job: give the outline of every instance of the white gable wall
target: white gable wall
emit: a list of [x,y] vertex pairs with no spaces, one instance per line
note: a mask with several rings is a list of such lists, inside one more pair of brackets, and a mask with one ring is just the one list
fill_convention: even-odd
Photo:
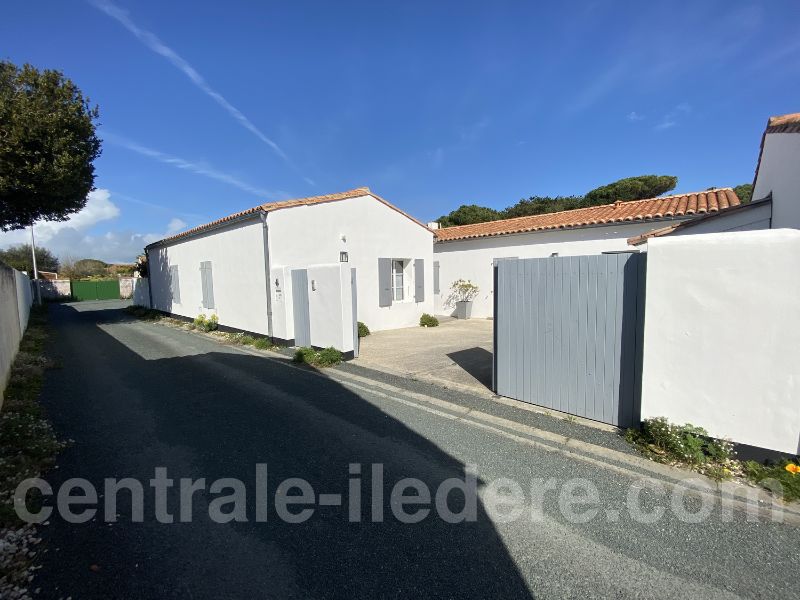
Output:
[[440,294],[436,299],[436,314],[452,314],[455,309],[446,302],[452,283],[460,278],[470,280],[479,287],[479,293],[473,303],[472,316],[478,318],[493,317],[493,259],[510,257],[527,258],[550,257],[554,252],[561,256],[591,255],[611,251],[634,250],[627,243],[627,239],[683,220],[677,219],[668,221],[653,221],[646,223],[617,224],[606,226],[526,233],[447,242],[437,242],[434,247],[434,260],[440,263]]
[[762,199],[771,192],[773,201],[772,214],[772,228],[791,228],[800,229],[800,133],[768,133],[765,137],[764,145],[753,193],[753,199]]
[[[340,251],[346,251],[349,257],[348,266],[357,268],[358,318],[375,331],[396,328],[417,326],[422,312],[433,313],[433,233],[392,208],[367,195],[348,199],[278,210],[269,213],[267,219],[272,284],[282,271],[284,290],[291,281],[287,269],[329,264],[339,262]],[[384,307],[379,307],[378,270],[378,258],[406,259],[412,262],[406,273],[406,300]],[[277,298],[273,288],[275,336],[293,338],[293,327],[289,294],[282,293],[282,298]],[[425,299],[419,303],[414,300],[414,274],[413,263],[415,259],[424,259]],[[283,324],[278,317],[278,302],[282,302],[279,310],[285,315]]]
[[[262,223],[257,214],[254,218],[209,231],[201,235],[176,241],[170,245],[148,249],[150,281],[154,308],[167,312],[191,318],[203,313],[207,315],[216,314],[223,325],[268,336],[268,324],[266,302],[266,280]],[[204,261],[211,261],[213,280],[214,310],[202,307],[202,295],[200,265]],[[173,301],[170,289],[169,266],[177,266],[180,291],[180,302]]]

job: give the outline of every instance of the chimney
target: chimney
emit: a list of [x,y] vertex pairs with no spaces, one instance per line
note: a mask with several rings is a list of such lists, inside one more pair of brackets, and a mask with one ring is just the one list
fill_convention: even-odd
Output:
[[436,230],[439,229],[439,223],[435,221],[431,222],[429,222],[427,223],[427,227],[432,230]]
[[800,158],[800,112],[770,118],[762,138],[761,151],[757,166],[752,195],[752,202],[771,197],[771,228],[789,228],[800,229],[800,204],[797,191],[800,187],[800,171],[796,167]]

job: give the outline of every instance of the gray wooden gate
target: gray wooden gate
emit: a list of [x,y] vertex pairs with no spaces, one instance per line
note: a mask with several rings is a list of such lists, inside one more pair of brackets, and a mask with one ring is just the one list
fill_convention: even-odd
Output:
[[308,275],[307,270],[302,269],[291,270],[292,288],[292,297],[295,346],[302,347],[311,346],[310,314],[309,307],[308,284]]
[[637,425],[639,421],[641,336],[644,305],[643,299],[645,254],[614,253],[603,255],[530,259],[500,259],[495,262],[494,378],[497,394],[622,427]]

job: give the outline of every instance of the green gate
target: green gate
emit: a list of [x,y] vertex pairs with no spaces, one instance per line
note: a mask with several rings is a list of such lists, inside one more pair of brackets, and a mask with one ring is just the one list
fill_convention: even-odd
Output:
[[71,280],[71,294],[74,300],[81,301],[119,299],[120,295],[119,279],[111,279],[107,280]]

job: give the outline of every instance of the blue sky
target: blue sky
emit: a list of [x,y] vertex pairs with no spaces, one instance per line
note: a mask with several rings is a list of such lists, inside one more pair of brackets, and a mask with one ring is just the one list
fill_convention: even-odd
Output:
[[[10,1],[5,3],[0,29],[0,58],[63,70],[100,107],[103,154],[97,163],[97,189],[83,213],[67,224],[40,225],[42,241],[62,255],[131,261],[146,241],[270,200],[336,192],[365,185],[421,220],[431,220],[467,202],[502,208],[530,195],[580,194],[621,177],[650,173],[678,175],[680,192],[751,182],[766,117],[800,110],[800,5],[797,1],[571,2],[250,2]],[[0,246],[23,240],[24,233],[0,234]]]

